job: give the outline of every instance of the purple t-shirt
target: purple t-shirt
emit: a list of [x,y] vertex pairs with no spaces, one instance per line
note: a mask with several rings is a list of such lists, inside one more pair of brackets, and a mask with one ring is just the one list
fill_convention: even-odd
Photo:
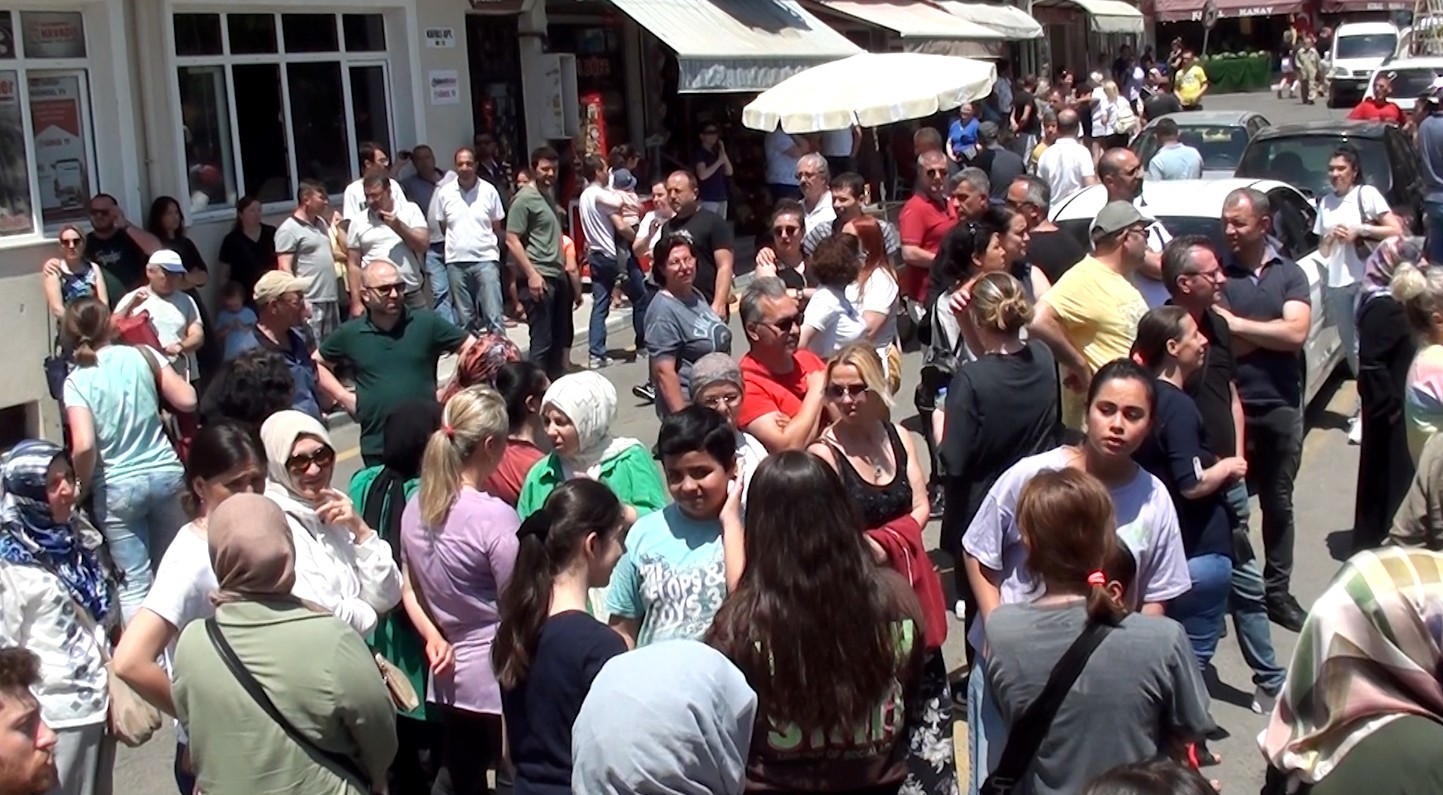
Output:
[[[1163,483],[1139,466],[1133,481],[1119,488],[1110,489],[1116,512],[1118,534],[1137,560],[1137,574],[1130,600],[1135,608],[1146,602],[1163,603],[1190,590],[1191,583],[1174,505]],[[1001,572],[1000,604],[1027,603],[1042,595],[1042,588],[1026,565],[1026,551],[1015,522],[1016,502],[1024,485],[1039,472],[1064,469],[1074,453],[1067,447],[1061,447],[1023,459],[1002,474],[990,489],[963,538],[964,549],[984,567]],[[968,637],[975,649],[983,649],[984,633],[983,622],[977,621]]]
[[418,499],[410,500],[404,510],[400,529],[403,559],[433,621],[454,647],[455,664],[449,673],[431,676],[426,700],[478,713],[501,714],[500,692],[491,663],[491,650],[499,620],[499,595],[511,578],[518,545],[516,534],[521,522],[515,509],[491,495],[464,486],[441,528],[423,526]]

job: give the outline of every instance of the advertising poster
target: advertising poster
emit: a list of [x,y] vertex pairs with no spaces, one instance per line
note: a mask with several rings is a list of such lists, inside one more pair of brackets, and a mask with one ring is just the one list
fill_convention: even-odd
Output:
[[459,83],[459,73],[455,70],[434,70],[429,73],[430,101],[432,106],[456,105],[460,104]]
[[18,56],[14,34],[11,11],[0,11],[0,59],[12,59]]
[[83,58],[86,54],[82,14],[78,12],[56,12],[22,11],[21,16],[25,57],[30,58],[53,59],[58,58]]
[[86,199],[90,196],[89,166],[83,129],[83,99],[79,75],[31,76],[28,81],[40,204],[44,221],[47,225],[86,218]]
[[0,70],[0,235],[26,234],[33,231],[33,225],[23,119],[21,113],[17,72]]

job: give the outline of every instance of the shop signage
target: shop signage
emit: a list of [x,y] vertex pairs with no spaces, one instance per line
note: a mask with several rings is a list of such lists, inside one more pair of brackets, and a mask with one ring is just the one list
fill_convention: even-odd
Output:
[[459,77],[457,70],[434,70],[429,72],[430,101],[433,106],[456,105],[460,104]]
[[25,55],[29,58],[83,58],[86,54],[82,16],[80,12],[41,12],[23,11],[21,17]]
[[48,224],[86,218],[85,203],[90,195],[89,168],[82,122],[82,93],[79,75],[29,77],[29,103],[34,137],[39,195],[44,221]]
[[427,48],[442,49],[450,49],[455,47],[455,32],[453,28],[447,27],[424,28],[424,36]]

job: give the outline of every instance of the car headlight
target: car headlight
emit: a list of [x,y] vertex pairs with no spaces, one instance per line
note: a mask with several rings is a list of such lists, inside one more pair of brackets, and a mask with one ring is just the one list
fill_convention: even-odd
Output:
[[1332,77],[1348,77],[1348,71],[1346,68],[1339,66],[1341,67],[1335,67],[1332,71]]

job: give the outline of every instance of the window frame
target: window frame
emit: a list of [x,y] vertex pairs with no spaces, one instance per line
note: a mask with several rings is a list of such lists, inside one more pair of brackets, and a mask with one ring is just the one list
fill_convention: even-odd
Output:
[[[81,92],[80,125],[86,159],[89,194],[86,198],[87,205],[92,196],[103,191],[94,126],[95,122],[91,74],[94,49],[92,16],[83,4],[58,8],[21,2],[0,4],[0,11],[11,14],[13,42],[16,52],[14,58],[0,59],[0,73],[15,73],[16,95],[24,138],[26,171],[32,230],[0,235],[0,250],[30,245],[57,237],[60,228],[68,224],[87,225],[89,219],[64,220],[49,224],[44,217],[38,172],[38,163],[29,84],[31,76],[78,77]],[[86,56],[61,58],[36,58],[25,52],[22,15],[30,12],[79,14]]]
[[[348,166],[352,174],[358,173],[355,107],[351,77],[351,68],[376,66],[382,70],[387,107],[386,130],[390,146],[395,147],[396,124],[392,78],[397,33],[385,8],[369,6],[292,9],[269,7],[230,10],[214,6],[188,4],[171,7],[163,20],[168,75],[172,78],[170,92],[176,131],[183,140],[184,112],[180,94],[179,70],[189,67],[219,67],[223,72],[229,123],[229,135],[234,191],[227,190],[227,203],[186,213],[188,223],[233,217],[236,202],[245,194],[246,174],[241,148],[233,66],[245,65],[277,66],[282,113],[281,126],[286,148],[287,177],[292,194],[301,180],[315,177],[299,173],[294,133],[294,120],[288,71],[289,64],[312,63],[338,64],[342,81]],[[283,16],[297,14],[323,14],[332,17],[337,37],[337,51],[287,53],[285,43]],[[219,55],[177,55],[174,17],[186,14],[219,16],[222,51]],[[276,53],[232,54],[230,26],[227,19],[230,14],[272,15],[275,21]],[[343,16],[349,14],[380,16],[386,44],[385,50],[347,51]],[[184,178],[190,171],[184,146],[175,151],[177,174],[181,176],[180,192],[189,197],[190,193]],[[293,198],[262,204],[263,212],[281,212],[294,206]],[[334,202],[342,193],[330,194]]]

